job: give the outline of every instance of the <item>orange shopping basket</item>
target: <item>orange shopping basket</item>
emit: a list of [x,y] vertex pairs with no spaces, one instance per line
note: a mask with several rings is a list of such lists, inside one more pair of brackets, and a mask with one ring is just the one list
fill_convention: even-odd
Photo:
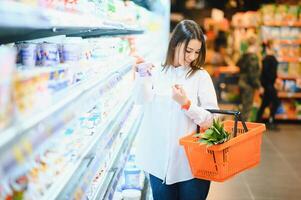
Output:
[[[228,114],[235,115],[235,121],[228,120],[223,122],[226,131],[233,133],[235,137],[224,143],[208,147],[204,144],[199,143],[197,138],[193,136],[196,133],[193,133],[180,139],[180,144],[184,146],[193,175],[197,178],[215,181],[222,182],[245,170],[258,164],[260,160],[261,145],[262,139],[262,135],[265,130],[265,124],[246,122],[246,123],[241,120],[240,112],[236,111],[222,110],[207,110],[213,113]],[[239,119],[242,122],[238,122]]]

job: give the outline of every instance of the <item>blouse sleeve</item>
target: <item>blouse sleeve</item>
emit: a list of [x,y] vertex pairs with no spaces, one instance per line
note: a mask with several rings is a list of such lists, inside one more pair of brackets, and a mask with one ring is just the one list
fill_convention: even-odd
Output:
[[211,126],[214,116],[214,114],[212,114],[208,111],[205,109],[219,109],[218,106],[217,99],[213,83],[209,74],[204,70],[203,69],[202,75],[201,75],[198,87],[198,104],[196,104],[192,103],[189,109],[190,110],[185,111],[186,115],[190,117],[193,121],[201,127],[207,128],[207,127]]

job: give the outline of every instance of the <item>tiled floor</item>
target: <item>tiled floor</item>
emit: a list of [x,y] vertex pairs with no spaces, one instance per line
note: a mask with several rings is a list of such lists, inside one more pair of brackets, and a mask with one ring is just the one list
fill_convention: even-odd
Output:
[[263,139],[260,165],[241,174],[225,182],[221,183],[213,182],[207,200],[301,200],[301,125],[283,124],[279,126],[280,130],[276,132],[274,131],[268,131],[264,134]]

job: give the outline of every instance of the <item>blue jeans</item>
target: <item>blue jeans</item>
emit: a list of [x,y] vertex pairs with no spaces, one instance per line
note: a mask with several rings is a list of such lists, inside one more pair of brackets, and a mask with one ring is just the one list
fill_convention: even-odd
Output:
[[193,179],[169,185],[164,184],[162,180],[152,175],[150,175],[150,182],[152,190],[154,200],[205,200],[207,197],[209,191],[210,185],[210,181],[206,180],[198,179]]

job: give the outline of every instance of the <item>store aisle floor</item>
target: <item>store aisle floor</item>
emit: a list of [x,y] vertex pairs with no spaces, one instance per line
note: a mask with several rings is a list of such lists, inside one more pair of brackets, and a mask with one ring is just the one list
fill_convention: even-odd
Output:
[[283,125],[279,125],[280,131],[268,131],[264,134],[263,139],[261,161],[260,165],[241,174],[232,179],[222,183],[213,182],[207,200],[301,200],[301,126],[299,125],[281,124]]

